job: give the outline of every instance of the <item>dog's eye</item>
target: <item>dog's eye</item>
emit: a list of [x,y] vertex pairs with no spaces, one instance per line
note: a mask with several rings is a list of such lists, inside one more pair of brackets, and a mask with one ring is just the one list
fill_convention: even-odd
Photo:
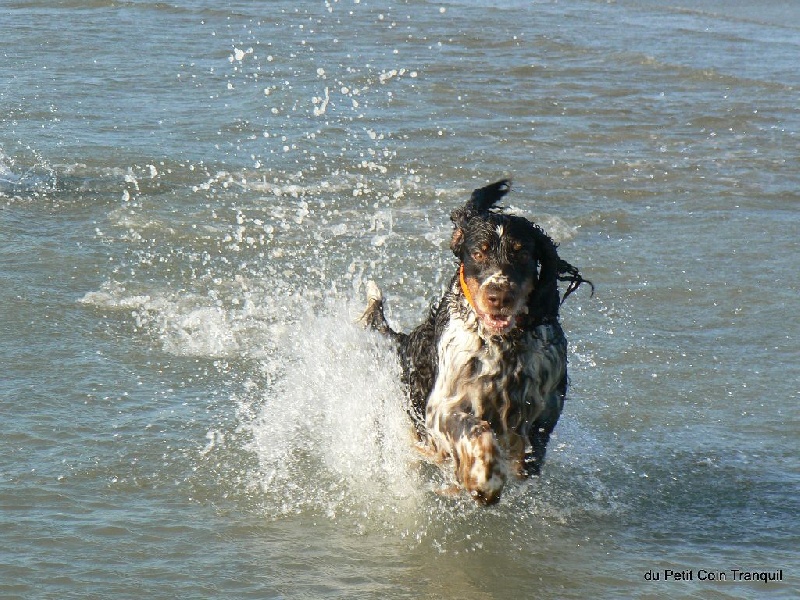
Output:
[[529,256],[529,252],[525,248],[522,243],[518,242],[513,242],[510,247],[510,254],[515,260],[520,261],[526,261]]
[[479,246],[473,248],[471,252],[472,259],[479,262],[485,260],[489,249],[489,245],[484,243]]

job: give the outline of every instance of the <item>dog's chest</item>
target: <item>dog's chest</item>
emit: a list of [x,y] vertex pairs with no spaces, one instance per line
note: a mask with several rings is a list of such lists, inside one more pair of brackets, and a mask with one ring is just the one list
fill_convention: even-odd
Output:
[[483,339],[466,322],[454,317],[443,331],[438,343],[438,376],[429,404],[429,409],[445,403],[451,409],[469,412],[488,421],[498,430],[517,429],[534,420],[543,408],[546,396],[558,385],[566,364],[559,359],[561,352],[537,332],[528,332],[514,339],[502,338]]

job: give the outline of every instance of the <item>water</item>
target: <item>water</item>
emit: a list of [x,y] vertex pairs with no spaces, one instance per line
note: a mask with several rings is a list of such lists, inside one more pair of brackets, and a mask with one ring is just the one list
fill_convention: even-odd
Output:
[[[516,0],[245,2],[19,2],[5,3],[0,44],[0,353],[4,366],[0,394],[4,433],[0,441],[0,594],[5,598],[680,598],[796,597],[800,591],[798,417],[798,282],[800,13],[795,2],[520,1]],[[562,254],[598,286],[594,299],[582,291],[569,299],[562,318],[571,343],[571,393],[541,479],[512,486],[499,505],[488,509],[434,492],[447,478],[411,451],[396,360],[383,342],[353,327],[370,278],[384,287],[392,323],[407,330],[417,322],[455,269],[447,248],[449,213],[476,187],[510,174],[515,180],[509,204],[540,222],[562,245]],[[733,570],[783,572],[780,583],[733,581]],[[664,570],[689,571],[693,581],[664,581]],[[722,573],[728,581],[699,580],[706,573]]]

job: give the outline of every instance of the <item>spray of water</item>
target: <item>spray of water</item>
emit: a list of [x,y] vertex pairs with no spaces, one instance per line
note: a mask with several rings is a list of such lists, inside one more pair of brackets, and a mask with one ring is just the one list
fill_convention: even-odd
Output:
[[247,396],[239,399],[239,415],[252,438],[248,448],[258,457],[258,468],[253,481],[269,500],[267,505],[278,511],[322,510],[331,517],[342,511],[385,519],[387,514],[408,513],[420,500],[420,486],[415,470],[410,427],[399,377],[399,364],[394,354],[384,341],[362,331],[352,324],[352,312],[341,306],[327,306],[321,314],[311,315],[286,328],[274,359],[279,362],[271,367],[266,360],[264,368],[280,368],[286,375],[264,386],[255,386]]

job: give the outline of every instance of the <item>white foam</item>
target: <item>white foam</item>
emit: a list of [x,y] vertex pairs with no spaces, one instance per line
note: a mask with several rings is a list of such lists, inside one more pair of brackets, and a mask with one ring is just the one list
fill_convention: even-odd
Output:
[[[384,521],[388,515],[413,514],[408,508],[416,504],[422,491],[415,472],[411,428],[405,407],[405,395],[400,384],[399,364],[394,352],[384,340],[355,326],[351,312],[335,306],[331,312],[306,318],[284,332],[275,359],[284,370],[284,377],[265,388],[256,387],[248,397],[240,400],[240,412],[252,437],[251,449],[258,457],[259,469],[254,482],[268,498],[276,499],[268,505],[273,509],[300,511],[311,508],[321,509],[332,516],[339,512],[358,513]],[[291,498],[286,497],[287,490],[292,490]]]
[[[232,306],[222,306],[210,296],[150,289],[145,294],[112,282],[105,282],[100,290],[88,292],[78,302],[95,308],[128,311],[136,329],[159,342],[163,351],[174,355],[215,358],[240,356],[259,357],[271,349],[270,340],[285,327],[283,318],[275,313],[279,310],[274,304],[252,300],[262,292],[250,287],[247,282],[240,278],[228,284],[239,288],[238,293],[243,299],[231,302]],[[264,345],[253,345],[253,338],[264,341]]]

